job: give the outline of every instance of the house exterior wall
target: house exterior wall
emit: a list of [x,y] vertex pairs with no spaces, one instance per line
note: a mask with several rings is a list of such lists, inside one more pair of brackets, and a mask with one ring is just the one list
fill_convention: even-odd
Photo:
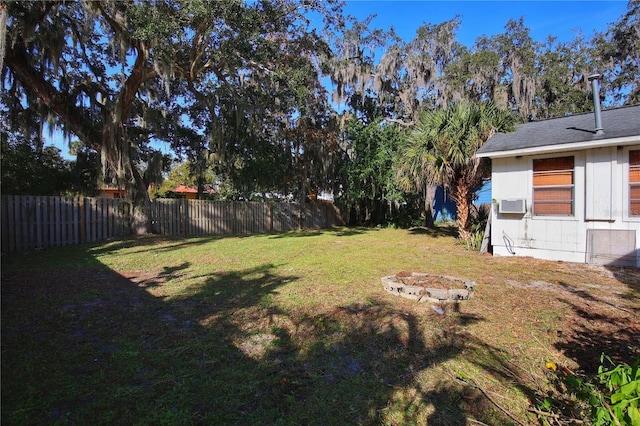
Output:
[[[635,248],[629,253],[619,253],[632,258],[635,250],[635,266],[640,267],[640,217],[629,217],[628,151],[640,149],[640,139],[637,145],[618,147],[614,146],[549,154],[499,158],[492,158],[492,195],[493,199],[491,239],[494,255],[509,256],[514,255],[575,262],[589,262],[588,254],[589,234],[599,230],[621,230],[625,237],[635,233]],[[574,155],[574,216],[536,216],[532,214],[533,196],[533,159],[565,156]],[[497,202],[506,199],[526,199],[526,214],[504,214],[499,212]]]
[[100,198],[126,198],[126,191],[122,189],[112,188],[101,188],[97,196],[95,197]]
[[197,193],[187,192],[182,192],[184,193],[179,193],[182,197],[187,199],[188,200],[195,200],[197,197]]

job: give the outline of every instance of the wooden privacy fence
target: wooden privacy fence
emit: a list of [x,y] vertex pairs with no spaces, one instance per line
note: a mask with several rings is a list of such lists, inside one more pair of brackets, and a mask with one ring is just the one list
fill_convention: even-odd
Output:
[[3,196],[1,208],[2,232],[2,253],[98,241],[130,235],[130,204],[116,199],[73,197],[15,196]]
[[[3,196],[1,205],[2,237],[2,252],[5,253],[98,241],[130,236],[131,207],[127,201],[120,199],[72,197],[16,196]],[[325,228],[343,224],[335,205],[328,202],[315,202],[306,204],[286,203],[233,202],[175,199],[157,199],[152,201],[151,212],[152,224],[155,232],[165,235],[197,236],[277,232],[303,228],[314,229]]]

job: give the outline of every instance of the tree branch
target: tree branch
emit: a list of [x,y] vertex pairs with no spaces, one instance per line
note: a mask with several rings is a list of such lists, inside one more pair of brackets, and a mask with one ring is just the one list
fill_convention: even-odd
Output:
[[409,127],[414,125],[415,123],[413,120],[409,122],[406,122],[399,119],[395,119],[386,117],[384,120],[390,122],[402,125],[402,126]]
[[126,30],[121,23],[117,22],[114,18],[109,15],[105,9],[100,1],[95,2],[91,2],[90,4],[97,8],[100,13],[115,32],[122,34],[126,34]]
[[454,378],[460,383],[470,386],[481,391],[485,397],[505,414],[515,422],[519,425],[524,426],[522,422],[511,413],[496,402],[487,392],[487,391],[480,386],[474,383],[471,383],[459,377]]
[[5,53],[5,63],[12,71],[17,79],[21,81],[23,87],[30,89],[39,97],[46,106],[58,116],[65,126],[89,147],[98,151],[100,150],[101,140],[99,133],[95,129],[95,123],[86,117],[84,111],[76,106],[74,101],[70,99],[64,94],[60,93],[51,83],[47,81],[32,67],[23,51],[18,43],[17,50],[12,46],[7,46]]
[[[556,419],[562,419],[563,417],[557,414],[543,411],[533,408],[531,408],[531,407],[526,410],[537,415],[541,415],[546,417],[550,417]],[[578,419],[572,418],[568,418],[567,421],[577,424],[584,424],[584,421]]]
[[138,53],[133,67],[131,73],[125,82],[121,90],[116,102],[119,103],[119,108],[115,108],[120,111],[120,121],[123,122],[128,118],[131,106],[141,85],[145,82],[158,76],[158,74],[156,70],[146,66],[147,56],[144,49],[143,49],[135,43],[134,45]]

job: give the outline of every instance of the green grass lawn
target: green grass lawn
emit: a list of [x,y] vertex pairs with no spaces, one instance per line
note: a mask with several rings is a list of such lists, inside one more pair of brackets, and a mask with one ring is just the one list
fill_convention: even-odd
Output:
[[[253,425],[440,424],[530,424],[537,420],[527,409],[549,388],[545,362],[552,361],[578,371],[592,371],[601,352],[606,352],[615,360],[626,361],[639,350],[640,275],[635,271],[520,258],[495,258],[464,250],[447,227],[427,232],[387,229],[343,229],[253,236],[181,239],[152,237],[4,256],[2,260],[2,424],[245,424]],[[402,270],[454,276],[477,281],[475,297],[440,315],[427,305],[386,294],[379,279]]]

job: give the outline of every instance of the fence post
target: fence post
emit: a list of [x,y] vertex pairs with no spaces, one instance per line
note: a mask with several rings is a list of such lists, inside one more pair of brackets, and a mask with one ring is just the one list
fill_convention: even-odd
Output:
[[182,235],[186,236],[188,233],[189,218],[188,217],[189,212],[188,209],[188,201],[186,198],[181,200],[182,211],[181,218],[183,226],[182,229]]
[[2,242],[1,246],[2,252],[9,251],[9,244],[8,233],[9,229],[8,225],[7,204],[7,196],[2,196],[0,206],[1,210],[0,219],[1,231],[0,233]]
[[14,251],[17,249],[16,244],[16,223],[14,207],[14,196],[8,196],[6,202],[8,228],[9,244],[9,251]]
[[44,247],[43,245],[41,228],[41,224],[42,220],[40,207],[41,197],[37,196],[34,197],[35,219],[35,239],[36,247]]
[[85,197],[81,197],[79,198],[78,209],[78,216],[79,238],[79,242],[83,244],[86,240],[85,239],[85,226],[84,207]]
[[229,214],[231,235],[235,235],[235,227],[236,229],[235,222],[236,218],[235,217],[235,201],[231,201],[229,208]]

